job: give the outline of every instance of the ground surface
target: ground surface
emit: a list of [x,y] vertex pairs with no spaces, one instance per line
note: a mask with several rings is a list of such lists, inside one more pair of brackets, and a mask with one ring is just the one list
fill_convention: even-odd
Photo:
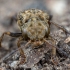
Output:
[[[66,35],[65,35],[62,30],[58,29],[52,25],[51,30],[51,34],[54,39],[55,37],[57,48],[58,46],[57,53],[57,57],[59,61],[59,64],[57,65],[53,65],[50,58],[51,54],[51,52],[50,54],[51,49],[52,48],[48,48],[49,45],[46,46],[45,44],[40,47],[40,48],[32,50],[31,45],[28,46],[28,48],[23,48],[27,57],[27,62],[24,64],[19,64],[19,61],[20,55],[18,51],[15,53],[14,53],[17,48],[16,44],[17,40],[16,38],[12,38],[8,36],[5,37],[3,42],[2,44],[2,48],[0,48],[0,70],[14,70],[12,69],[17,70],[70,70],[70,41],[69,43],[70,37],[69,39],[68,37],[70,36],[70,35],[67,35],[67,38]],[[18,25],[17,25],[15,20],[14,19],[16,19],[16,14],[20,11],[31,8],[36,8],[44,10],[48,12],[47,9],[49,9],[51,14],[53,15],[52,21],[53,21],[58,24],[64,26],[64,28],[66,28],[70,33],[70,7],[69,9],[70,2],[67,0],[67,2],[61,2],[64,7],[61,6],[62,11],[58,8],[59,9],[57,13],[56,11],[57,10],[53,7],[59,5],[57,1],[57,0],[56,1],[54,0],[55,1],[49,0],[50,1],[46,0],[25,0],[27,1],[23,0],[7,0],[3,1],[5,0],[0,0],[0,36],[1,36],[3,32],[7,31],[16,32],[20,32]],[[23,44],[22,42],[22,46],[26,43],[25,41]],[[68,38],[68,42],[65,40]],[[10,18],[13,17],[15,18],[13,19]],[[50,40],[49,42],[51,43]],[[47,50],[49,49],[49,51]]]

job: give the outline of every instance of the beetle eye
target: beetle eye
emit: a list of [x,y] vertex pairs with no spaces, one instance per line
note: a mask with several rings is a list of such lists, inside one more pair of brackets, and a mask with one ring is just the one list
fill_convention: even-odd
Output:
[[23,16],[22,15],[18,15],[18,20],[22,20],[23,18]]
[[30,20],[26,19],[25,22],[26,23]]

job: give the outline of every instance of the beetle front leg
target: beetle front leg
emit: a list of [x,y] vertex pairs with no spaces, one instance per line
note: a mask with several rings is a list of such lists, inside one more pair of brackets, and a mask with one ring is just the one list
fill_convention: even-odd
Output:
[[0,46],[1,48],[1,43],[3,39],[4,36],[7,35],[11,36],[12,37],[18,37],[22,35],[22,33],[16,33],[8,32],[4,32],[0,38]]
[[52,40],[53,44],[52,46],[49,42],[48,44],[48,42],[45,38],[44,40],[46,43],[46,44],[50,45],[48,46],[52,48],[51,57],[51,61],[54,65],[58,65],[58,58],[56,56],[56,50],[55,43],[54,39],[50,36],[48,39]]
[[[23,48],[22,50],[20,43],[21,45],[21,41],[24,39],[20,37],[18,41],[17,42],[17,46],[19,50],[20,54],[20,58],[21,56],[20,60],[20,64],[22,64],[26,62],[26,56],[24,54]],[[24,47],[27,47],[31,42],[31,40],[27,42]]]
[[56,42],[53,37],[49,35],[48,39],[51,40],[53,45],[52,50],[52,56],[56,56],[56,49],[55,45],[56,47]]
[[17,40],[17,46],[19,50],[21,59],[20,60],[21,65],[23,63],[25,63],[26,59],[26,55],[25,57],[24,52],[22,48],[19,48],[22,46],[20,44],[22,40],[22,38],[19,38],[18,42]]

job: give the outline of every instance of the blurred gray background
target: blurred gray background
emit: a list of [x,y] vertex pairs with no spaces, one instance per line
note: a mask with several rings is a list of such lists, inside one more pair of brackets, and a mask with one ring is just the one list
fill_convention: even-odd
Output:
[[[18,13],[18,12],[23,11],[27,9],[36,8],[43,10],[47,12],[49,11],[53,16],[54,21],[60,24],[61,25],[67,26],[66,25],[69,27],[70,25],[69,26],[68,22],[65,22],[70,20],[69,19],[70,13],[69,15],[70,10],[69,5],[70,7],[70,0],[0,0],[0,34],[1,36],[2,32],[6,31],[6,28],[8,31],[8,29],[12,31],[16,31],[14,29],[10,27],[10,19],[7,17],[13,16]],[[16,30],[17,24],[16,27],[14,27]],[[62,21],[65,20],[66,20],[66,21]],[[69,30],[68,27],[67,29]],[[60,22],[57,22],[58,21]],[[4,26],[6,27],[3,27]]]

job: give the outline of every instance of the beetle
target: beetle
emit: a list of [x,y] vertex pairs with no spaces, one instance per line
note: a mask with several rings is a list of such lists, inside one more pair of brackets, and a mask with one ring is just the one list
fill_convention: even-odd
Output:
[[47,39],[51,39],[53,43],[54,48],[53,46],[52,49],[52,59],[54,57],[55,59],[56,54],[55,41],[52,37],[51,35],[50,37],[50,28],[51,24],[52,24],[63,30],[65,33],[66,35],[68,33],[67,30],[60,26],[54,23],[50,20],[50,18],[49,14],[48,14],[45,12],[41,10],[37,9],[28,9],[30,10],[26,10],[18,13],[17,18],[17,23],[21,31],[21,33],[16,33],[8,32],[4,32],[0,38],[0,46],[1,48],[1,43],[3,39],[4,35],[8,35],[14,37],[18,37],[19,39],[17,42],[18,49],[19,47],[20,49],[19,48],[20,54],[23,59],[23,63],[25,63],[26,59],[26,55],[25,57],[24,52],[20,47],[21,41],[27,41],[26,45],[24,46],[28,46],[30,43],[33,44],[33,48],[38,46],[44,44],[45,41],[48,45],[49,44],[47,40]]

